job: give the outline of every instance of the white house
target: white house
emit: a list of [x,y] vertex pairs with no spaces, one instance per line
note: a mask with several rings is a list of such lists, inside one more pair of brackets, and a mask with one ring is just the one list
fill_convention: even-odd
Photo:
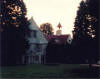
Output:
[[30,23],[29,27],[30,33],[29,37],[28,35],[27,38],[29,42],[29,48],[26,53],[27,54],[23,55],[23,64],[40,64],[44,62],[45,62],[45,58],[46,50],[45,52],[48,42],[43,34],[40,30],[38,26],[35,22],[33,18],[32,17],[29,21]]

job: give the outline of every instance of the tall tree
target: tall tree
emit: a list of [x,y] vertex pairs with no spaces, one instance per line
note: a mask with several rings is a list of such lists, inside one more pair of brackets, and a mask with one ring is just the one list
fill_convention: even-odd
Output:
[[45,35],[53,35],[53,28],[51,24],[49,23],[44,23],[40,25],[40,29],[43,33]]
[[[99,4],[98,0],[86,0],[84,1],[82,0],[80,4],[79,11],[78,9],[77,15],[75,21],[74,29],[73,34],[73,43],[71,44],[75,45],[75,49],[78,53],[80,56],[84,56],[84,58],[89,60],[90,61],[92,60],[90,59],[95,59],[97,56],[98,48],[98,44],[97,46],[98,40],[95,38],[98,38],[98,2]],[[96,46],[96,49],[93,47]],[[95,9],[96,11],[96,12],[94,11]]]
[[1,7],[0,15],[1,23],[0,21],[1,28],[0,26],[1,32],[0,30],[1,34],[1,65],[13,65],[20,62],[18,61],[21,61],[21,57],[27,47],[27,40],[25,38],[25,34],[28,33],[28,24],[29,24],[26,17],[25,18],[26,12],[26,8],[24,4],[23,0],[1,0],[0,4],[1,3],[0,7]]
[[90,0],[88,1],[89,13],[91,17],[92,23],[91,21],[91,26],[92,26],[94,30],[94,34],[95,36],[92,40],[91,44],[89,45],[91,45],[91,49],[92,53],[95,53],[94,58],[95,56],[96,61],[100,60],[99,49],[99,0]]

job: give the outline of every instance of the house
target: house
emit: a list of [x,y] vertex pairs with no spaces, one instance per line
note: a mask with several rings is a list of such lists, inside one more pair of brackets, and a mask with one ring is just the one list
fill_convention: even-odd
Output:
[[23,55],[23,64],[40,64],[45,62],[45,56],[46,50],[45,52],[48,42],[43,34],[40,30],[38,26],[35,22],[33,18],[32,17],[29,21],[30,23],[29,28],[30,32],[29,36],[26,36],[28,41],[29,41],[29,48],[26,53],[27,54]]

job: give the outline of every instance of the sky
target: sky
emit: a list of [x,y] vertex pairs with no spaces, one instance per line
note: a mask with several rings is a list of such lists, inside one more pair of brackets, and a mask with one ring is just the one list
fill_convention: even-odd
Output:
[[72,32],[73,28],[76,15],[79,5],[79,4],[81,0],[24,0],[24,1],[26,5],[27,11],[27,16],[29,20],[32,16],[36,22],[39,27],[40,25],[40,24],[49,22],[50,23],[51,23],[54,29],[55,34],[58,29],[57,26],[59,23],[60,22],[62,26],[62,34],[71,34],[72,36]]

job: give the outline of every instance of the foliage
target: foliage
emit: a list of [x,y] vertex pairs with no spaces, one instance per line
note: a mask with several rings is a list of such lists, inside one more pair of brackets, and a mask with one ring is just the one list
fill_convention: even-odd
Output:
[[72,45],[75,47],[72,49],[76,50],[74,52],[76,51],[77,55],[76,53],[76,57],[78,54],[80,58],[80,55],[82,59],[82,57],[86,60],[87,58],[90,62],[93,61],[92,59],[96,60],[95,59],[99,57],[97,57],[98,51],[98,44],[97,46],[98,40],[98,27],[99,29],[98,24],[98,19],[99,21],[98,16],[98,12],[99,14],[98,9],[98,2],[99,4],[98,0],[88,0],[84,1],[82,0],[80,4],[79,11],[78,9],[77,15],[75,21],[74,29],[73,34],[73,40]]
[[25,34],[28,33],[28,24],[29,24],[26,17],[25,18],[26,14],[26,10],[25,6],[23,2],[23,0],[1,0],[1,6],[0,4],[1,8],[0,15],[1,20],[0,24],[1,26],[0,31],[1,29],[0,33],[1,31],[1,57],[2,55],[1,59],[2,65],[13,65],[17,63],[18,61],[18,64],[21,60],[21,57],[27,47],[26,45],[28,44],[27,40],[25,38]]
[[44,23],[40,25],[40,29],[43,33],[45,35],[53,35],[53,28],[51,24],[49,23]]
[[49,42],[46,49],[46,63],[58,63],[69,64],[71,60],[69,58],[71,55],[70,51],[71,49],[70,43],[69,45],[67,42],[64,44],[57,44],[55,41],[55,39],[53,39],[50,41]]

